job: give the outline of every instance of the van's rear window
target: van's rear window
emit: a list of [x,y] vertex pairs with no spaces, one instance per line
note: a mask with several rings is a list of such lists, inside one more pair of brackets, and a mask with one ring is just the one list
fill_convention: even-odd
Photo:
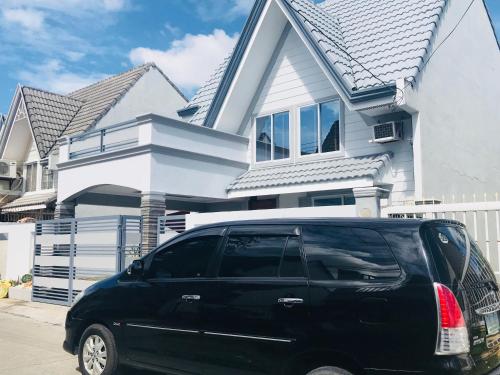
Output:
[[442,224],[444,225],[434,225],[427,228],[425,235],[427,240],[428,246],[430,246],[434,254],[442,254],[448,263],[447,265],[443,264],[437,259],[435,259],[438,268],[447,267],[451,268],[451,269],[457,278],[461,279],[465,270],[467,258],[467,236],[465,231],[462,227],[448,225]]

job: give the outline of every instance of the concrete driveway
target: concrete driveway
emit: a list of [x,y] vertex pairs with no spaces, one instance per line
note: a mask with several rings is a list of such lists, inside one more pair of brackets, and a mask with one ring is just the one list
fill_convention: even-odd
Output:
[[[0,375],[38,375],[42,374],[59,375],[79,375],[77,357],[70,355],[63,351],[62,344],[64,337],[64,321],[67,308],[63,307],[43,304],[19,302],[6,299],[0,299]],[[150,372],[126,371],[131,374],[154,375]]]

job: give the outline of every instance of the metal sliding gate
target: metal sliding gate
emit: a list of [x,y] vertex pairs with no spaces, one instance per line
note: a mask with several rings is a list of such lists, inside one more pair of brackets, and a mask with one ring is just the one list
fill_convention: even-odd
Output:
[[177,215],[162,216],[158,218],[157,240],[157,244],[159,245],[168,240],[182,233],[186,230],[186,215],[181,214]]
[[33,268],[33,301],[65,305],[70,305],[77,294],[94,283],[123,270],[135,259],[141,256],[141,245],[142,223],[141,217],[131,216],[112,216],[106,217],[67,219],[37,222],[36,227],[35,246]]

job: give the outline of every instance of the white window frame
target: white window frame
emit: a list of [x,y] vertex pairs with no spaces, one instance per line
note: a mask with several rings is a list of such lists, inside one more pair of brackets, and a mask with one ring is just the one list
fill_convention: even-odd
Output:
[[[325,100],[323,100],[300,106],[297,109],[297,135],[298,135],[296,144],[297,150],[297,158],[303,159],[326,158],[336,156],[341,157],[345,155],[344,141],[345,121],[345,115],[343,102],[339,97],[335,97]],[[315,106],[317,115],[317,143],[318,149],[321,149],[320,138],[321,140],[321,120],[320,105],[326,103],[336,101],[339,103],[339,150],[326,152],[322,152],[306,155],[302,155],[301,144],[301,110],[304,108]]]
[[[35,161],[31,162],[28,162],[24,164],[24,189],[23,189],[25,193],[30,193],[35,192],[39,190],[39,180],[40,174],[39,167],[39,163]],[[33,187],[34,187],[34,189],[29,191],[27,190],[28,172],[28,167],[31,166],[36,170],[36,176]],[[33,180],[32,183],[33,184]]]
[[[254,117],[253,124],[254,131],[253,132],[254,141],[253,142],[253,159],[254,163],[259,165],[267,163],[277,163],[290,160],[292,156],[293,151],[292,130],[291,123],[292,125],[292,113],[288,108],[283,110],[274,112],[266,114],[259,115]],[[274,159],[274,116],[282,113],[288,113],[288,134],[289,138],[288,143],[289,149],[288,158]],[[267,160],[257,161],[257,120],[266,117],[271,117],[271,159]]]

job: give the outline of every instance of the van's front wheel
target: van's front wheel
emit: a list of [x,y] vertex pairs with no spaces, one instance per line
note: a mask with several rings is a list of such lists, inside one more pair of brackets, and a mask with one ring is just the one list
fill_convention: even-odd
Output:
[[314,370],[306,374],[309,375],[353,375],[353,374],[347,371],[340,368],[334,367],[322,367]]
[[118,355],[116,350],[116,346],[114,338],[111,332],[104,325],[95,324],[88,327],[83,334],[80,341],[78,357],[80,370],[83,375],[111,375],[115,374],[118,366]]

